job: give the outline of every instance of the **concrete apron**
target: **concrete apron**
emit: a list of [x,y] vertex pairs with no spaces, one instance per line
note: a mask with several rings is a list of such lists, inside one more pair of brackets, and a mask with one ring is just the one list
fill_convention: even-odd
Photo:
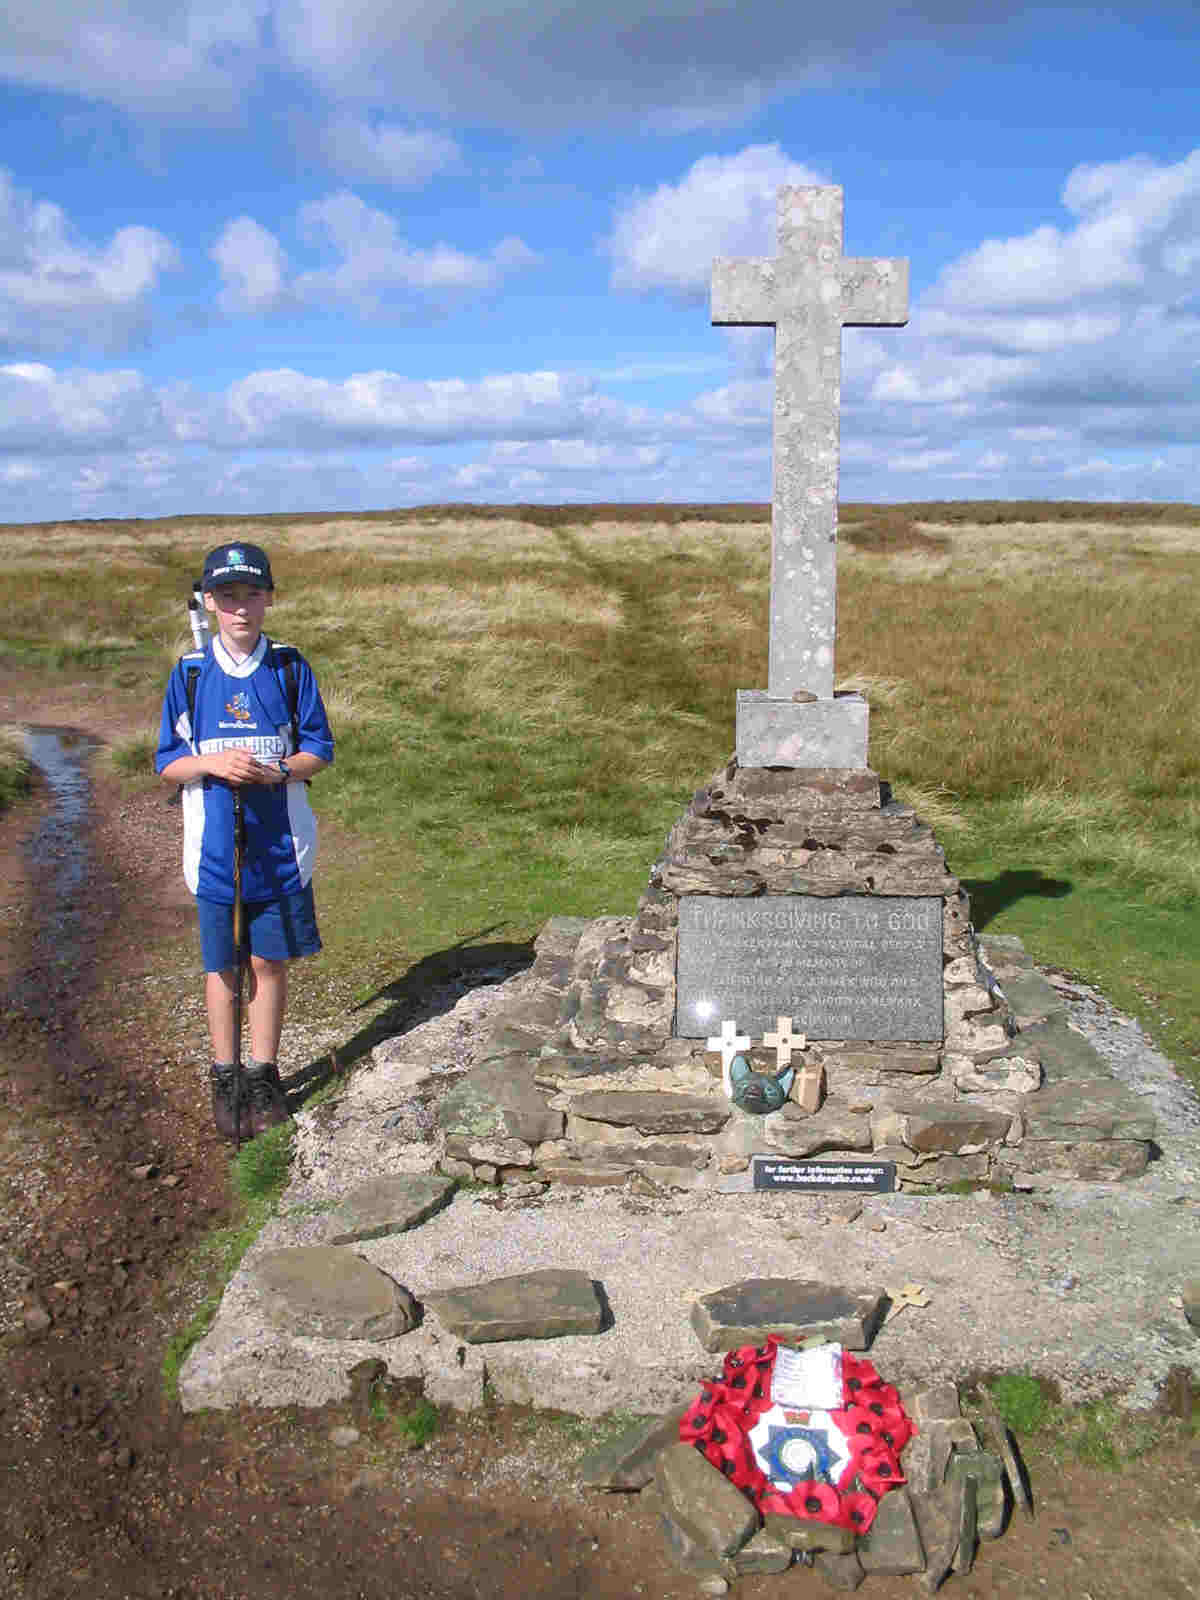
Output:
[[280,1215],[266,1227],[226,1291],[215,1324],[186,1362],[179,1386],[184,1408],[323,1404],[350,1394],[349,1370],[365,1358],[380,1357],[395,1376],[420,1376],[431,1401],[467,1411],[484,1403],[485,1391],[502,1401],[595,1416],[614,1410],[647,1414],[685,1403],[721,1361],[701,1348],[690,1319],[695,1297],[748,1278],[793,1277],[864,1291],[923,1285],[929,1304],[907,1306],[886,1322],[871,1345],[871,1358],[889,1382],[926,1386],[981,1370],[1019,1370],[1054,1379],[1071,1400],[1119,1390],[1133,1406],[1150,1406],[1170,1367],[1184,1364],[1200,1375],[1200,1339],[1182,1314],[1181,1288],[1196,1273],[1194,1244],[1200,1193],[1200,1104],[1136,1027],[1087,990],[1071,1020],[1121,1057],[1158,1114],[1160,1157],[1132,1184],[1060,1182],[1044,1193],[970,1196],[866,1195],[860,1216],[844,1222],[845,1198],[792,1194],[675,1193],[658,1199],[627,1190],[551,1189],[522,1197],[470,1189],[409,1231],[343,1246],[423,1300],[436,1291],[546,1268],[575,1269],[600,1284],[612,1315],[598,1334],[467,1345],[427,1311],[416,1329],[387,1339],[321,1338],[286,1331],[269,1318],[255,1263],[282,1247],[326,1243],[335,1232],[334,1204],[382,1173],[432,1172],[437,1146],[395,1137],[396,1108],[415,1093],[434,1093],[452,1045],[470,1031],[482,1035],[488,1014],[505,1003],[505,985],[468,994],[454,1010],[405,1036],[403,1059],[358,1071],[340,1100],[298,1118],[297,1156]]

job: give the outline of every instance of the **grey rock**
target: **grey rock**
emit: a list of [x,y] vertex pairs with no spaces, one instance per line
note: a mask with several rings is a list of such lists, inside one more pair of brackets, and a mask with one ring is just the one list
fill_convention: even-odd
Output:
[[775,1534],[765,1528],[757,1533],[731,1558],[737,1576],[772,1575],[786,1570],[790,1567],[793,1557],[792,1548]]
[[722,1097],[665,1092],[627,1090],[587,1091],[572,1098],[572,1115],[597,1122],[635,1128],[644,1135],[656,1135],[686,1133],[718,1133],[731,1115],[731,1104]]
[[379,1269],[347,1249],[318,1245],[286,1248],[268,1252],[254,1260],[250,1275],[264,1315],[273,1325],[297,1335],[330,1339],[356,1339],[378,1341],[397,1337],[417,1326],[418,1307],[410,1292]]
[[858,1554],[864,1571],[868,1574],[902,1576],[923,1572],[925,1568],[925,1555],[908,1491],[901,1485],[883,1494],[871,1529],[858,1541]]
[[963,1492],[961,1485],[951,1486],[941,1485],[930,1492],[912,1494],[911,1501],[925,1557],[925,1568],[918,1580],[926,1593],[934,1593],[950,1572],[960,1540]]
[[742,1548],[759,1528],[759,1515],[752,1503],[697,1451],[691,1445],[680,1443],[667,1447],[658,1457],[656,1481],[669,1516],[704,1549],[726,1559]]
[[958,1516],[959,1536],[952,1564],[953,1571],[960,1573],[969,1573],[973,1567],[978,1541],[977,1510],[977,1479],[964,1474],[961,1478],[950,1477],[947,1486],[958,1491]]
[[446,1094],[438,1107],[438,1121],[445,1134],[471,1143],[495,1139],[516,1139],[531,1146],[560,1136],[564,1125],[563,1113],[549,1110],[545,1096],[533,1081],[530,1060],[522,1054],[507,1054],[476,1066]]
[[1003,1531],[1007,1504],[1004,1483],[1004,1468],[1000,1458],[988,1451],[955,1448],[947,1467],[946,1481],[952,1484],[963,1478],[971,1478],[975,1487],[977,1530],[980,1538],[997,1539]]
[[691,1323],[704,1349],[715,1353],[762,1341],[773,1332],[786,1342],[796,1343],[806,1339],[832,1340],[854,1350],[867,1349],[882,1318],[886,1297],[882,1291],[854,1290],[815,1281],[784,1278],[751,1278],[704,1295],[693,1301]]
[[535,1177],[554,1183],[570,1187],[621,1187],[635,1170],[630,1163],[587,1161],[559,1157],[539,1161],[534,1173]]
[[349,1194],[331,1214],[329,1244],[345,1244],[403,1232],[425,1221],[450,1202],[457,1187],[452,1177],[420,1174],[379,1177]]
[[1123,1084],[1113,1079],[1051,1082],[1035,1094],[1024,1098],[1022,1106],[1027,1138],[1038,1140],[1071,1141],[1116,1140],[1152,1140],[1156,1131],[1156,1117],[1151,1106]]
[[1067,1013],[1065,1004],[1054,987],[1035,971],[1027,970],[1005,977],[1000,984],[1017,1026],[1022,1029],[1052,1019],[1065,1021]]
[[468,1344],[520,1339],[537,1339],[600,1333],[603,1321],[603,1306],[593,1281],[583,1272],[564,1269],[545,1269],[427,1294],[426,1305],[449,1331]]
[[913,1398],[911,1414],[919,1429],[931,1421],[956,1419],[961,1416],[961,1406],[957,1387],[952,1383],[944,1383],[933,1388],[917,1392]]
[[871,1115],[871,1127],[875,1145],[898,1142],[919,1153],[969,1154],[989,1145],[1002,1143],[1012,1121],[1009,1115],[954,1101],[899,1100]]
[[1106,1061],[1085,1037],[1060,1019],[1052,1019],[1021,1030],[1018,1053],[1026,1057],[1032,1056],[1040,1061],[1046,1081],[1108,1079],[1111,1075]]
[[849,1591],[857,1590],[865,1579],[866,1574],[856,1551],[837,1553],[819,1550],[814,1557],[814,1569],[830,1587],[838,1590]]
[[1115,1182],[1141,1175],[1146,1169],[1149,1159],[1149,1143],[1132,1140],[1111,1140],[1068,1142],[1026,1138],[1017,1151],[1003,1153],[1000,1158],[1003,1165],[1014,1174],[1014,1181],[1020,1186],[1020,1175],[1053,1175],[1093,1182]]
[[764,1529],[794,1552],[827,1551],[833,1553],[845,1553],[854,1550],[857,1536],[852,1529],[811,1519],[769,1513],[764,1520]]
[[348,1448],[359,1441],[361,1434],[358,1428],[348,1425],[338,1425],[331,1429],[329,1436],[330,1442],[339,1448]]
[[639,1502],[657,1519],[667,1547],[668,1556],[680,1570],[703,1581],[717,1580],[727,1583],[736,1576],[732,1562],[713,1553],[676,1520],[658,1489],[652,1486],[643,1491]]
[[578,1480],[585,1487],[616,1491],[638,1491],[654,1480],[656,1460],[663,1449],[680,1442],[679,1433],[680,1412],[672,1412],[662,1416],[638,1421],[626,1429],[616,1438],[598,1447],[587,1455],[577,1469]]
[[866,1151],[872,1148],[870,1117],[850,1112],[844,1103],[829,1099],[819,1111],[808,1115],[791,1102],[762,1119],[763,1137],[770,1148],[784,1155],[800,1158],[826,1151]]

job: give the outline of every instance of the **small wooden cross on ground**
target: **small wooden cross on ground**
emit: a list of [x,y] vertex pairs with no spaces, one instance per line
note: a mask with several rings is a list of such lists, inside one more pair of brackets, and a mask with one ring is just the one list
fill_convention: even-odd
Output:
[[730,1070],[735,1055],[750,1048],[751,1040],[749,1035],[737,1035],[736,1021],[727,1019],[722,1021],[720,1035],[707,1038],[706,1043],[708,1050],[720,1051],[722,1063],[722,1077],[726,1096],[732,1098],[732,1085]]
[[763,1034],[763,1046],[776,1050],[776,1068],[784,1068],[790,1065],[792,1049],[803,1050],[808,1042],[804,1033],[796,1035],[792,1033],[792,1018],[778,1015],[775,1032]]

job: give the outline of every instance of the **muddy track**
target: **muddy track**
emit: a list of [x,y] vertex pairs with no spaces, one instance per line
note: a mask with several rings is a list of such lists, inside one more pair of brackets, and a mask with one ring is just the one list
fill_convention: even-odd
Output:
[[[83,818],[67,832],[47,826],[56,802],[46,786],[0,821],[0,1120],[0,1313],[0,1595],[119,1597],[325,1596],[494,1600],[694,1596],[697,1584],[668,1565],[657,1527],[632,1497],[581,1497],[564,1465],[578,1447],[574,1434],[511,1412],[447,1422],[422,1450],[410,1450],[386,1409],[349,1405],[296,1414],[246,1412],[186,1418],[163,1397],[162,1349],[204,1290],[189,1251],[228,1210],[228,1154],[209,1129],[202,1015],[195,975],[167,962],[190,912],[178,873],[178,818],[155,789],[130,792],[92,761]],[[952,1585],[966,1600],[1060,1593],[1109,1600],[1190,1595],[1200,1554],[1200,1453],[1186,1440],[1159,1452],[1121,1480],[1079,1469],[1036,1482],[1042,1515],[983,1550],[974,1574]],[[147,708],[97,697],[90,683],[53,687],[6,673],[0,719],[82,730],[97,741],[138,728]],[[812,1573],[795,1572],[738,1584],[750,1600],[820,1592]],[[872,1580],[863,1591],[874,1600],[909,1600],[911,1580]],[[335,1425],[355,1426],[358,1440],[340,1448],[329,1439]]]

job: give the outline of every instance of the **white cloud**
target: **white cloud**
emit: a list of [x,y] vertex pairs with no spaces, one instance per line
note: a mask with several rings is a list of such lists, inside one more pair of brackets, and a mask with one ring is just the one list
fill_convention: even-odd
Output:
[[706,156],[696,161],[678,184],[663,184],[651,193],[636,193],[618,211],[606,247],[613,259],[612,284],[619,289],[641,292],[662,289],[688,301],[702,301],[709,293],[713,257],[774,255],[777,191],[781,185],[809,185],[825,181],[813,170],[791,160],[777,144],[749,146],[733,156]]
[[587,380],[551,371],[505,374],[474,380],[415,381],[387,371],[357,374],[337,382],[285,369],[250,374],[230,386],[221,408],[220,434],[225,443],[264,445],[375,443],[404,440],[431,444],[482,438],[518,437],[542,439],[571,434],[624,436],[644,423],[645,416],[604,396]]
[[101,10],[92,0],[7,0],[0,22],[0,76],[10,82],[73,94],[167,121],[228,121],[236,116],[244,89],[265,58],[265,37],[260,27],[271,7],[269,0],[222,5],[203,0],[163,0],[151,5],[129,0],[108,0]]
[[281,50],[296,69],[332,93],[453,116],[469,105],[473,121],[492,125],[558,127],[564,121],[679,131],[736,124],[782,93],[879,72],[892,50],[936,41],[940,72],[959,47],[968,47],[993,25],[1005,25],[1020,11],[1009,1],[920,0],[899,10],[887,0],[859,0],[852,6],[799,9],[764,0],[619,0],[589,5],[563,0],[433,0],[276,0],[274,22]]
[[399,188],[421,187],[436,175],[456,172],[462,169],[462,152],[454,139],[427,129],[413,129],[344,112],[334,118],[320,130],[316,142],[319,153],[329,168],[349,180],[386,183]]
[[219,268],[224,283],[218,299],[222,310],[230,313],[270,311],[286,299],[287,256],[276,237],[252,218],[244,216],[228,223],[210,253]]
[[0,352],[52,353],[80,343],[107,350],[122,350],[143,336],[148,326],[150,297],[161,274],[179,264],[174,246],[158,231],[135,224],[118,229],[104,246],[81,238],[61,208],[15,187],[9,174],[0,168]]
[[61,373],[41,363],[13,363],[0,368],[0,450],[17,452],[32,451],[40,455],[132,445],[164,433],[164,415],[160,398],[137,371],[108,372],[76,371]]
[[447,310],[464,300],[481,295],[497,288],[506,273],[531,267],[539,258],[521,240],[511,237],[500,240],[486,256],[471,255],[445,243],[428,248],[414,247],[401,238],[395,219],[346,190],[303,206],[300,215],[301,228],[312,245],[331,249],[340,259],[337,264],[300,274],[295,281],[294,290],[303,300],[351,302],[362,315],[425,315],[431,310]]

